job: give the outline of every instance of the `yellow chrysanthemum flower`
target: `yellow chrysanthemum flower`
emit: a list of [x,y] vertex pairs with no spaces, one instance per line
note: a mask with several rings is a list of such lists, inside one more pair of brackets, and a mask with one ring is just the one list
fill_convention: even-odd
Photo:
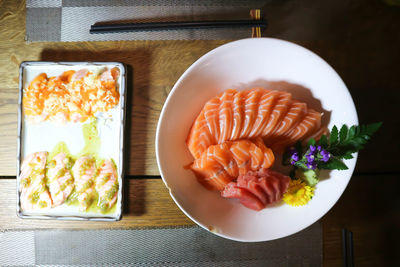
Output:
[[303,182],[300,180],[291,180],[287,191],[284,195],[283,198],[284,202],[292,206],[302,206],[307,204],[309,200],[313,197],[314,193],[314,188],[307,185]]

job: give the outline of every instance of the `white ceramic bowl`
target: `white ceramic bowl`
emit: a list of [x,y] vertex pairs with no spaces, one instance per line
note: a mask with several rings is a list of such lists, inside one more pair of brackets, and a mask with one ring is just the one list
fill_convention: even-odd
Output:
[[160,115],[156,136],[156,152],[159,169],[164,182],[170,191],[170,195],[185,214],[200,226],[220,236],[234,240],[251,242],[272,240],[293,234],[307,227],[322,217],[337,201],[347,186],[355,166],[357,155],[351,160],[346,161],[349,170],[323,173],[326,177],[317,184],[314,198],[304,207],[294,207],[284,204],[270,207],[258,212],[246,208],[236,201],[220,197],[219,192],[209,191],[199,184],[191,171],[183,168],[193,160],[185,142],[189,131],[193,122],[207,100],[229,88],[243,89],[258,86],[292,92],[293,98],[305,101],[311,107],[325,112],[324,121],[330,129],[333,125],[349,125],[358,124],[357,113],[352,99],[345,85],[334,69],[318,56],[305,48],[289,42],[270,38],[240,40],[223,45],[211,51],[203,56],[187,69],[177,82],[168,97]]

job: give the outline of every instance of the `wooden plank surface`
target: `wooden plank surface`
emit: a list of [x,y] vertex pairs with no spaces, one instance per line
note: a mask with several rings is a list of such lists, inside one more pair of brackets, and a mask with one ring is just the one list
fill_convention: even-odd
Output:
[[64,229],[127,229],[145,227],[169,227],[195,225],[192,221],[183,214],[173,201],[168,192],[161,179],[130,179],[125,181],[124,188],[124,192],[125,196],[123,217],[122,221],[114,222],[68,221],[20,219],[16,214],[16,184],[15,179],[0,179],[0,231],[11,230],[34,229],[47,229],[51,228]]

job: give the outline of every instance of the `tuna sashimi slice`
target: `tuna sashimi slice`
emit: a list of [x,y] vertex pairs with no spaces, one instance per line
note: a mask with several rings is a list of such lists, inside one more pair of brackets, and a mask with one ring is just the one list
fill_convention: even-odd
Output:
[[[261,169],[258,171],[250,171],[246,174],[238,177],[236,182],[231,182],[227,184],[221,194],[223,197],[239,199],[242,204],[251,209],[258,210],[263,208],[270,204],[277,202],[281,200],[289,185],[290,177],[268,169]],[[254,200],[255,197],[257,201]],[[260,205],[261,202],[262,208]]]
[[221,193],[221,196],[227,198],[234,198],[239,200],[241,204],[248,208],[258,211],[264,208],[265,208],[265,206],[256,196],[246,189],[237,186],[236,183],[229,183]]

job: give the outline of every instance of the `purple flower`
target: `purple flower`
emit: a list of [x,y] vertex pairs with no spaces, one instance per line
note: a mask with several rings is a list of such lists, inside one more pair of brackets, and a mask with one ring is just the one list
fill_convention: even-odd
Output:
[[306,164],[307,168],[310,169],[315,170],[317,167],[317,163],[315,162],[310,163],[310,162]]
[[317,148],[318,151],[322,151],[320,150],[322,149],[320,145],[318,145]]
[[322,160],[324,162],[325,162],[329,161],[330,157],[330,153],[328,151],[324,150],[323,149],[320,153],[322,157],[321,161]]
[[315,159],[315,157],[311,152],[307,154],[306,153],[306,158],[308,163],[313,163]]
[[299,159],[299,157],[298,152],[294,152],[291,157],[291,164],[294,165]]
[[310,145],[309,149],[311,153],[317,152],[316,151],[316,147],[312,145]]

